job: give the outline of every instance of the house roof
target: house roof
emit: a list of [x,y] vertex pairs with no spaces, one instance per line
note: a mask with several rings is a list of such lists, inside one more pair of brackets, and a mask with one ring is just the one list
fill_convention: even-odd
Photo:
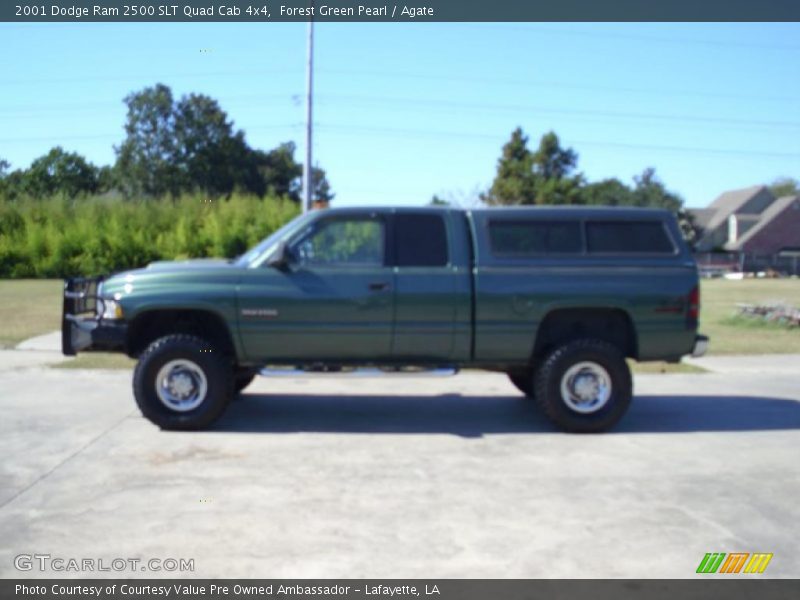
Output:
[[759,221],[762,217],[763,213],[759,214],[733,214],[737,222],[748,223],[754,223]]
[[763,185],[756,185],[736,190],[726,191],[719,196],[708,206],[713,209],[728,208],[733,209],[738,208],[761,191],[768,188]]
[[800,196],[787,196],[778,199],[771,203],[761,214],[758,222],[754,225],[743,235],[733,243],[725,246],[728,249],[734,250],[742,247],[779,216],[796,202],[800,202]]
[[710,208],[705,208],[701,209],[688,209],[689,213],[694,217],[694,221],[696,225],[704,229],[707,227],[708,223],[715,213],[716,211]]
[[708,208],[715,211],[705,226],[705,230],[712,231],[725,222],[731,214],[738,212],[745,204],[760,193],[764,191],[771,194],[766,186],[758,185],[742,189],[729,191],[720,195]]

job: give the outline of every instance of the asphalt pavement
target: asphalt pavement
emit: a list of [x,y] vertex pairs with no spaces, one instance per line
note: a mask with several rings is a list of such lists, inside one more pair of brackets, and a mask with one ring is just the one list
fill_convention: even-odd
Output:
[[[595,436],[558,433],[501,375],[469,372],[450,378],[401,377],[366,379],[258,379],[210,432],[163,433],[140,416],[133,400],[128,372],[53,369],[43,366],[61,359],[49,350],[0,351],[0,577],[114,576],[447,578],[574,577],[691,578],[706,552],[765,552],[775,554],[763,576],[800,577],[800,462],[800,356],[772,360],[733,358],[710,373],[635,376],[636,397],[629,413],[614,432]],[[14,557],[35,554],[102,561],[106,567],[115,559],[194,559],[194,572],[133,571],[99,572],[17,571]]]

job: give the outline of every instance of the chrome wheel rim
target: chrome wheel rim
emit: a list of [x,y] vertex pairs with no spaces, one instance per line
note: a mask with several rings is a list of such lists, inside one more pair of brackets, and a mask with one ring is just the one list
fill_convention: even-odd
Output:
[[197,408],[205,399],[208,387],[205,374],[197,364],[189,360],[183,359],[176,359],[165,364],[159,371],[156,378],[155,385],[157,396],[164,405],[171,410],[179,412],[186,412]]
[[608,402],[612,393],[612,387],[611,378],[606,370],[600,365],[594,362],[585,361],[577,363],[568,369],[562,377],[560,388],[562,400],[571,410],[583,414],[593,413],[602,409]]

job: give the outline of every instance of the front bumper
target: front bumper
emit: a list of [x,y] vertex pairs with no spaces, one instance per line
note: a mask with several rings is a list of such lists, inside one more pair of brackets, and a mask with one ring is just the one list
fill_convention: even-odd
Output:
[[98,309],[98,303],[102,309],[102,299],[96,294],[103,277],[95,278],[74,278],[65,280],[62,314],[62,354],[72,356],[84,351],[121,351],[125,349],[127,326],[125,322],[104,320],[97,316],[104,311]]
[[693,357],[700,357],[706,354],[708,348],[709,340],[708,336],[702,335],[696,335],[695,341],[693,349],[691,355]]

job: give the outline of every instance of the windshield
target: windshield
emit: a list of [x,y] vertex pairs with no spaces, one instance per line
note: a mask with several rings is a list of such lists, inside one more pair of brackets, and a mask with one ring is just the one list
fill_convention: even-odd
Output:
[[295,231],[304,225],[310,219],[310,213],[300,216],[290,221],[274,232],[255,246],[233,261],[237,266],[256,267],[263,263],[263,260],[273,253],[279,242],[287,238]]

